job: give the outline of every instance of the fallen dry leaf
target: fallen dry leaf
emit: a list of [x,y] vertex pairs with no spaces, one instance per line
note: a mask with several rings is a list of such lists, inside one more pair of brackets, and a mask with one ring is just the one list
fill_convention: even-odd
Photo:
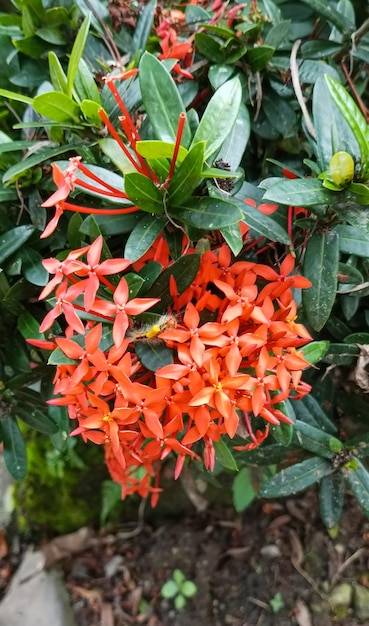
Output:
[[306,604],[300,599],[299,598],[294,609],[294,617],[298,625],[299,626],[312,626],[312,622],[310,613],[308,608]]
[[5,533],[4,531],[0,531],[0,559],[3,559],[8,553],[8,545],[6,540]]
[[57,537],[42,547],[42,551],[45,561],[45,568],[49,568],[55,563],[74,554],[81,552],[88,548],[91,544],[93,533],[91,529],[86,527],[83,527],[77,531],[63,536]]
[[101,607],[100,618],[100,622],[101,626],[114,626],[114,616],[112,607],[110,603],[103,602]]

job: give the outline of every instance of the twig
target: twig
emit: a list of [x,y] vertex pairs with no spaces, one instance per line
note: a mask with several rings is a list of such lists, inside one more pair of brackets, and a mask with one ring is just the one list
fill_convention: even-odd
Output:
[[367,552],[367,548],[360,548],[344,561],[339,567],[332,578],[330,585],[333,587],[339,578],[342,573],[351,563],[357,559],[363,554]]
[[301,40],[296,40],[293,45],[291,52],[290,59],[290,67],[292,82],[295,93],[297,99],[305,121],[306,127],[311,136],[316,140],[316,132],[309,114],[306,106],[300,83],[299,78],[299,74],[297,60],[297,52],[301,44]]
[[305,578],[305,579],[310,585],[314,590],[322,599],[327,600],[327,595],[322,592],[321,592],[319,588],[315,582],[305,570],[293,559],[291,559],[291,562],[293,566],[301,576]]
[[344,62],[342,60],[341,65],[341,67],[345,75],[345,77],[350,88],[364,117],[368,120],[368,111],[363,101],[358,93],[352,80],[349,72],[346,67]]
[[351,35],[352,46],[355,51],[356,45],[361,38],[368,32],[369,32],[369,18],[367,18],[359,28],[353,33]]

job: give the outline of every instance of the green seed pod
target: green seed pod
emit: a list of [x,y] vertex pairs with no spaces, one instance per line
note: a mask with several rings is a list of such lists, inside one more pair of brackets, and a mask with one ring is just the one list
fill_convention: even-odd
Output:
[[346,152],[341,151],[334,154],[331,159],[329,165],[329,172],[332,182],[339,187],[343,187],[353,179],[355,167],[354,161],[350,154]]

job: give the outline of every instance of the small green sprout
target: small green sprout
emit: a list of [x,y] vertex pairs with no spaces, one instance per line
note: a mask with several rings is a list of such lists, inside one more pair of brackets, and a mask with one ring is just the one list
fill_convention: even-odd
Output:
[[181,570],[175,569],[172,574],[172,578],[167,581],[161,588],[161,594],[163,598],[173,600],[176,609],[180,610],[184,608],[188,599],[194,596],[197,592],[197,587],[191,580],[185,580],[185,576]]

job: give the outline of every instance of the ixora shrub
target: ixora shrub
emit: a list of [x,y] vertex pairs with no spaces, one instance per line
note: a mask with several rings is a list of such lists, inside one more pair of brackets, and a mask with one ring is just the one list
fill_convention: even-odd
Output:
[[[120,163],[124,179],[115,174],[115,186],[111,184],[108,173],[83,163],[79,157],[73,157],[65,169],[54,163],[53,176],[58,189],[42,205],[57,208],[41,237],[51,235],[64,211],[110,215],[111,221],[122,216],[138,218],[126,242],[123,257],[113,256],[101,234],[89,245],[64,253],[61,259],[49,258],[42,263],[52,277],[39,296],[46,299],[55,290],[52,306],[40,326],[40,333],[49,332],[61,314],[67,325],[63,334],[53,332],[52,337],[28,341],[36,347],[52,350],[48,363],[55,365],[54,392],[59,396],[49,404],[68,407],[69,416],[79,422],[71,434],[104,446],[106,462],[112,478],[122,486],[123,497],[136,492],[157,502],[161,462],[170,455],[176,455],[175,477],[179,476],[187,458],[203,459],[206,469],[213,470],[217,447],[225,436],[232,440],[237,433],[247,439],[237,450],[256,448],[268,436],[270,425],[292,424],[284,401],[305,396],[311,388],[301,380],[302,371],[309,365],[299,348],[312,339],[304,326],[296,322],[296,306],[291,289],[311,287],[309,280],[292,273],[295,259],[287,253],[278,272],[266,265],[233,257],[248,240],[247,205],[231,193],[237,174],[222,168],[207,168],[206,161],[220,150],[230,131],[224,124],[213,125],[211,120],[225,114],[229,124],[236,120],[242,93],[237,78],[229,81],[213,94],[194,133],[190,131],[185,113],[179,109],[176,133],[168,116],[177,106],[168,106],[165,117],[152,100],[145,106],[152,125],[174,142],[158,139],[142,140],[120,96],[114,75],[106,80],[122,112],[121,122],[126,140],[120,137],[102,109],[100,114],[117,146],[107,145]],[[175,93],[174,104],[181,108],[173,81],[157,59],[146,53],[139,66],[141,90],[146,76],[158,75],[158,80],[165,81],[168,98]],[[69,201],[77,189],[120,203],[110,208],[94,208]],[[136,75],[136,69],[118,78],[130,80]],[[229,193],[222,192],[223,179],[229,181]]]
[[[14,2],[15,14],[0,14],[6,75],[0,79],[0,95],[18,118],[12,135],[8,107],[1,108],[0,167],[4,175],[0,188],[1,242],[0,309],[1,433],[7,465],[18,479],[26,473],[26,454],[17,419],[49,435],[60,451],[79,436],[104,448],[108,469],[125,496],[136,492],[156,502],[160,489],[160,468],[167,457],[173,458],[176,478],[189,460],[192,466],[238,471],[233,486],[235,508],[242,511],[255,496],[250,466],[261,466],[257,477],[263,497],[289,496],[319,481],[323,522],[333,530],[340,517],[347,483],[368,515],[369,474],[366,468],[368,404],[357,391],[369,389],[365,368],[369,343],[367,295],[369,135],[364,101],[369,23],[350,0],[328,3],[316,0],[294,2],[192,3],[180,10],[160,7],[152,0],[128,12],[111,3],[60,0],[60,8],[45,0]],[[343,391],[334,393],[341,370],[346,383]],[[335,366],[353,371],[354,395],[346,371]],[[347,80],[353,99],[342,85]],[[69,55],[66,43],[75,40]],[[320,369],[306,368],[317,361]]]

